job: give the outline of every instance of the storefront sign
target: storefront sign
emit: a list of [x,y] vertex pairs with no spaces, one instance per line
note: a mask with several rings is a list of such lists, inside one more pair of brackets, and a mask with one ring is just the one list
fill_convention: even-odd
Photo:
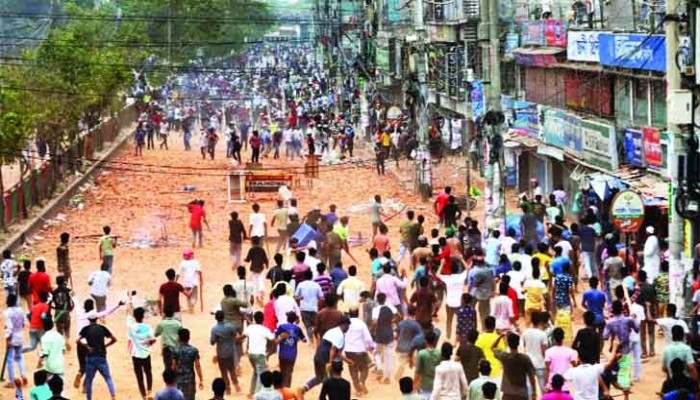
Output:
[[541,46],[545,44],[544,31],[544,24],[542,20],[535,21],[526,21],[522,22],[522,45],[530,45]]
[[642,128],[643,138],[644,157],[646,161],[646,166],[649,168],[659,170],[663,168],[663,161],[661,145],[661,135],[659,130],[655,128]]
[[644,219],[645,209],[643,198],[637,193],[631,190],[625,190],[618,193],[613,199],[610,208],[610,214],[612,218],[612,223],[619,231],[627,233],[636,233],[642,225]]
[[567,34],[568,39],[567,46],[567,59],[571,61],[600,62],[599,45],[599,38],[600,32],[590,31],[569,31]]
[[549,19],[544,20],[544,30],[545,42],[547,46],[556,47],[567,47],[567,39],[565,23],[563,20]]
[[515,49],[519,47],[520,43],[520,38],[519,34],[512,32],[506,33],[505,44],[505,56],[512,57]]
[[644,167],[644,144],[642,131],[631,129],[625,129],[625,158],[627,163],[637,167]]
[[539,115],[537,107],[537,104],[525,101],[513,101],[514,120],[512,126],[515,129],[521,130],[529,136],[536,138],[539,134]]
[[662,72],[666,72],[666,41],[664,35],[626,34],[600,33],[599,37],[600,55],[600,63],[603,65],[633,69],[648,70]]
[[544,119],[540,121],[542,137],[545,143],[561,149],[575,157],[609,171],[615,171],[618,167],[615,130],[613,126],[593,121],[587,120],[560,110],[539,105],[540,114]]

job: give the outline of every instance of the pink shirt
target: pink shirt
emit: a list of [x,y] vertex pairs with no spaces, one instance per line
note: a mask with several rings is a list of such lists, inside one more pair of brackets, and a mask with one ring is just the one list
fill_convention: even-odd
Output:
[[[383,293],[386,295],[387,302],[395,307],[400,305],[400,301],[398,293],[400,289],[405,289],[407,286],[407,282],[396,277],[390,274],[383,274],[376,282],[376,294]],[[376,295],[375,298],[376,301]]]
[[544,394],[541,398],[541,400],[574,400],[572,396],[570,394],[560,391],[556,392],[551,392]]
[[510,318],[514,317],[513,310],[512,300],[507,296],[501,295],[494,299],[491,306],[491,312],[492,316],[496,319],[496,330],[502,330],[509,329],[512,327],[511,323]]
[[[577,352],[570,348],[563,346],[553,346],[545,351],[545,363],[549,362],[549,380],[546,385],[550,388],[552,377],[556,374],[564,375],[571,367],[571,363],[577,359]],[[564,391],[568,390],[568,386],[565,381],[563,388]]]

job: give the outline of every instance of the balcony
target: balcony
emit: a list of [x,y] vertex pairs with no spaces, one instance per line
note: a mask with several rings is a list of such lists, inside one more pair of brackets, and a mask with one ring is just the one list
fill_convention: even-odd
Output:
[[479,18],[479,0],[454,0],[453,2],[441,1],[440,3],[424,2],[425,18],[426,23],[436,25],[440,24],[453,25],[465,23],[470,20],[474,20]]

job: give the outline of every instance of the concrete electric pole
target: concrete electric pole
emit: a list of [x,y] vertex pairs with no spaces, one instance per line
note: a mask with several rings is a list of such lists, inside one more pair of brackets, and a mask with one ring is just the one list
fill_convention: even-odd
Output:
[[417,126],[418,150],[416,153],[416,176],[419,191],[423,200],[429,200],[432,196],[432,163],[429,145],[429,128],[427,106],[428,97],[427,88],[427,50],[426,46],[427,38],[424,20],[423,0],[415,0],[416,4],[414,12],[414,25],[417,36],[417,53],[415,59],[415,70],[419,86],[419,95],[417,101],[418,110],[417,115],[418,122]]
[[[669,211],[671,214],[669,224],[669,249],[670,253],[669,274],[669,298],[671,302],[679,305],[683,304],[682,293],[684,270],[682,259],[684,247],[684,220],[675,208],[674,201],[676,197],[679,181],[678,157],[685,154],[685,140],[679,126],[671,122],[675,120],[671,114],[675,111],[667,106],[667,129],[669,133],[671,145],[668,149],[668,175],[671,179],[671,191]],[[677,90],[681,89],[681,79],[680,72],[676,63],[676,57],[679,47],[679,35],[678,12],[679,0],[667,0],[666,18],[664,23],[666,44],[666,90],[667,100]]]

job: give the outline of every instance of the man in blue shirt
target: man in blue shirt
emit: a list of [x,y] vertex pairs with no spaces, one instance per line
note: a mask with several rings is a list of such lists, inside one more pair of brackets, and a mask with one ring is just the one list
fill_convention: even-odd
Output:
[[555,253],[555,257],[550,264],[550,271],[554,277],[563,273],[563,265],[567,264],[571,265],[570,259],[566,256],[563,255],[563,247],[555,247],[554,249]]
[[299,341],[306,342],[307,340],[301,328],[296,324],[297,320],[297,316],[293,311],[286,314],[288,322],[280,325],[275,332],[275,336],[280,340],[279,345],[279,364],[283,379],[283,385],[286,387],[291,387],[293,370],[297,356],[297,345]]
[[591,277],[589,280],[590,289],[583,293],[582,301],[582,305],[585,309],[594,313],[595,315],[595,319],[594,326],[602,330],[602,328],[605,324],[604,312],[606,297],[602,291],[598,289],[599,280],[595,277]]

